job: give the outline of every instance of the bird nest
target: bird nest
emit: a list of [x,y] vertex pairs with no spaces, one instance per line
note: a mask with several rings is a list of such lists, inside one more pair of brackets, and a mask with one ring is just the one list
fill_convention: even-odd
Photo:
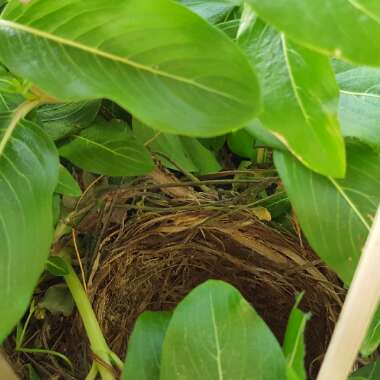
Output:
[[[260,219],[269,219],[267,211],[251,200],[243,202],[243,195],[257,186],[267,187],[271,182],[266,179],[237,190],[213,185],[206,181],[199,183],[179,183],[177,188],[162,173],[155,176],[139,180],[120,187],[115,185],[99,192],[91,190],[86,195],[92,205],[86,215],[76,227],[77,235],[89,296],[103,331],[112,350],[121,357],[125,356],[129,337],[138,316],[145,311],[171,310],[197,285],[209,279],[221,279],[235,286],[252,305],[269,326],[280,342],[282,342],[289,314],[298,292],[305,292],[300,308],[313,314],[306,330],[307,360],[310,379],[314,375],[323,356],[341,305],[342,291],[336,276],[326,268],[298,234],[274,228],[274,224]],[[89,345],[79,317],[75,314],[69,317],[49,315],[34,325],[34,343],[64,353],[74,362],[74,370],[69,370],[56,358],[18,355],[19,364],[31,359],[37,368],[51,378],[84,379],[92,361]]]

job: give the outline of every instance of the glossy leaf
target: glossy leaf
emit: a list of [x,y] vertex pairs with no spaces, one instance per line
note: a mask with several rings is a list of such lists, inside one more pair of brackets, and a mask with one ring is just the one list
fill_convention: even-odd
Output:
[[345,179],[340,180],[321,176],[310,171],[285,152],[275,152],[275,164],[283,182],[302,228],[310,244],[318,254],[331,268],[335,270],[346,284],[350,283],[360,255],[372,223],[373,218],[380,201],[380,157],[366,146],[357,144],[348,144],[348,151],[347,174]]
[[128,351],[122,378],[124,380],[134,379],[143,380],[158,380],[160,375],[160,360],[162,345],[167,328],[171,318],[171,313],[165,312],[146,312],[138,318],[128,344]]
[[349,380],[361,380],[359,379],[368,380],[376,380],[380,379],[380,361],[374,361],[376,362],[367,365],[363,367],[356,371],[355,372]]
[[257,14],[266,21],[285,33],[293,40],[321,53],[362,64],[380,66],[380,56],[378,52],[380,48],[380,40],[373,37],[380,35],[380,3],[376,0],[314,0],[310,1],[300,0],[247,0],[252,6]]
[[26,121],[19,123],[15,129],[10,129],[12,114],[0,114],[0,191],[1,197],[0,222],[0,343],[7,336],[26,310],[34,288],[44,268],[51,242],[53,229],[52,210],[52,196],[58,179],[58,158],[56,150],[53,144],[38,126]]
[[310,318],[310,314],[303,313],[298,307],[302,297],[302,293],[297,299],[296,303],[291,312],[288,323],[284,339],[283,350],[287,361],[288,373],[288,378],[294,377],[298,380],[306,380],[307,378],[304,365],[305,355],[305,348],[304,335],[307,322]]
[[[31,0],[26,5],[17,0],[11,0],[0,21],[0,58],[11,70],[34,83],[50,95],[67,102],[98,98],[108,98],[127,109],[146,124],[162,131],[188,135],[211,136],[230,131],[245,124],[254,117],[260,107],[258,83],[252,67],[245,56],[229,38],[182,5],[168,0],[93,0],[89,2],[78,0],[53,1],[49,0]],[[20,61],[20,50],[24,57]]]
[[57,186],[55,190],[56,193],[64,195],[71,197],[79,197],[82,193],[81,189],[76,181],[72,176],[68,170],[62,165],[60,165],[58,182]]
[[156,153],[158,157],[164,165],[172,169],[178,170],[180,168],[188,172],[194,172],[203,174],[220,171],[221,167],[214,154],[201,144],[198,140],[194,138],[163,133],[158,133],[135,119],[133,121],[133,133],[142,144],[147,144],[151,152]]
[[134,176],[146,174],[154,169],[154,165],[149,153],[141,143],[137,141],[129,131],[126,124],[116,122],[112,123],[98,122],[93,126],[86,129],[79,134],[74,136],[70,142],[62,146],[59,151],[62,156],[84,170],[98,174],[113,176]]
[[345,172],[345,158],[344,143],[337,118],[339,91],[330,62],[328,58],[297,45],[289,40],[282,34],[257,19],[253,24],[240,35],[239,42],[254,63],[262,82],[264,109],[259,118],[263,125],[267,128],[306,166],[319,173],[336,177],[342,177]]
[[208,0],[204,1],[196,0],[180,0],[181,3],[199,15],[207,20],[212,23],[216,23],[223,20],[227,16],[229,12],[231,12],[235,6],[239,6],[242,0]]
[[100,101],[91,101],[89,102],[85,102],[61,104],[46,105],[38,109],[37,114],[38,121],[40,122],[47,133],[53,140],[57,140],[79,131],[84,128],[90,125],[95,119],[100,107]]
[[342,131],[345,136],[356,137],[368,143],[380,145],[380,69],[364,67],[346,66],[345,70],[338,72],[336,77],[339,84],[341,93],[339,115],[342,127]]
[[180,380],[228,379],[241,380],[250,379],[273,380],[285,380],[286,376],[285,360],[278,343],[269,329],[249,304],[245,301],[237,290],[225,283],[218,281],[209,281],[195,289],[177,306],[167,330],[162,349],[160,380]]

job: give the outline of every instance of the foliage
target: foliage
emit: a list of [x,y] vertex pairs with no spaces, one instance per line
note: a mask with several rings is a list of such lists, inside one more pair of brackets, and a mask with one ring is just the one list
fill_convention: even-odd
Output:
[[[171,1],[167,0],[94,0],[87,2],[76,0],[9,0],[0,18],[0,171],[0,343],[11,332],[26,311],[34,289],[45,267],[54,271],[54,259],[46,263],[52,242],[53,228],[61,197],[79,197],[82,189],[70,173],[72,166],[95,174],[116,177],[147,175],[154,170],[156,162],[187,175],[208,173],[222,169],[216,153],[226,144],[235,155],[252,160],[257,157],[257,147],[274,149],[274,162],[307,240],[324,262],[349,286],[380,200],[380,54],[380,7],[376,1],[354,0],[246,0]],[[261,370],[262,379],[284,379],[288,361],[288,379],[304,380],[302,336],[307,318],[297,307],[292,312],[282,354],[278,344],[259,317],[232,287],[211,282],[193,291],[178,307],[172,315],[144,314],[136,326],[128,356],[125,373],[136,373],[138,378],[202,378],[197,371],[210,372],[211,378],[246,378]],[[378,310],[363,349],[364,355],[370,355],[380,343]],[[141,349],[143,340],[151,340],[151,351]],[[278,193],[279,203],[289,205],[283,193]],[[355,377],[369,376],[364,370]],[[169,371],[174,362],[177,371]],[[0,9],[7,3],[0,0]]]
[[184,379],[218,379],[222,378],[240,380],[251,378],[260,378],[264,380],[286,380],[285,358],[278,343],[268,328],[254,310],[242,297],[236,289],[220,281],[209,281],[195,288],[178,306],[172,314],[152,313],[144,314],[139,318],[130,342],[123,378],[155,379],[165,380]]

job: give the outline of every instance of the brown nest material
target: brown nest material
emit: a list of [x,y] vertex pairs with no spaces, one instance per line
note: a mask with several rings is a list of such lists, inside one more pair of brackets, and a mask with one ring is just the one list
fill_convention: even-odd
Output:
[[[258,219],[256,210],[246,206],[234,207],[237,194],[222,202],[213,200],[201,193],[194,198],[195,192],[191,191],[191,200],[179,201],[176,195],[142,191],[140,183],[136,188],[108,193],[102,207],[88,215],[78,228],[81,235],[81,253],[87,252],[84,264],[87,269],[87,285],[94,309],[111,349],[123,358],[125,354],[129,337],[137,317],[146,310],[171,310],[197,285],[209,279],[220,279],[234,285],[253,306],[270,327],[280,342],[282,342],[289,314],[298,292],[305,292],[301,308],[312,313],[312,318],[307,327],[307,360],[310,379],[314,377],[324,353],[340,308],[342,293],[335,275],[326,269],[308,246],[295,235],[283,232]],[[60,373],[57,378],[84,379],[91,364],[91,354],[79,317],[64,318],[50,316],[48,321],[43,322],[49,326],[44,338],[46,346],[64,353],[73,360],[75,368],[74,376],[68,375],[67,369],[58,371],[59,363],[53,358],[44,368],[45,373]]]

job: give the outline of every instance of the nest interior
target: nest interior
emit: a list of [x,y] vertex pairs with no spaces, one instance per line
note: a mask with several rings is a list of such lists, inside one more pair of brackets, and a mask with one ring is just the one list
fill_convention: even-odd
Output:
[[[307,365],[310,380],[314,378],[326,348],[342,302],[342,291],[335,275],[328,270],[299,236],[273,228],[269,223],[259,220],[255,211],[248,205],[241,204],[241,194],[236,194],[221,202],[219,195],[211,197],[184,187],[178,193],[169,188],[165,192],[146,190],[151,180],[135,187],[107,192],[102,198],[101,206],[92,209],[77,227],[88,292],[103,331],[112,350],[122,358],[125,356],[129,337],[138,316],[145,311],[172,310],[193,288],[209,279],[218,279],[226,281],[236,287],[252,305],[282,343],[289,314],[294,304],[297,293],[305,292],[301,305],[302,309],[313,314],[306,331]],[[27,354],[12,355],[21,365],[30,360],[46,378],[84,379],[92,363],[92,355],[79,317],[75,314],[68,318],[50,314],[42,321],[36,321],[31,331],[34,343],[62,352],[74,362],[74,370],[69,370],[55,357],[43,358]]]

